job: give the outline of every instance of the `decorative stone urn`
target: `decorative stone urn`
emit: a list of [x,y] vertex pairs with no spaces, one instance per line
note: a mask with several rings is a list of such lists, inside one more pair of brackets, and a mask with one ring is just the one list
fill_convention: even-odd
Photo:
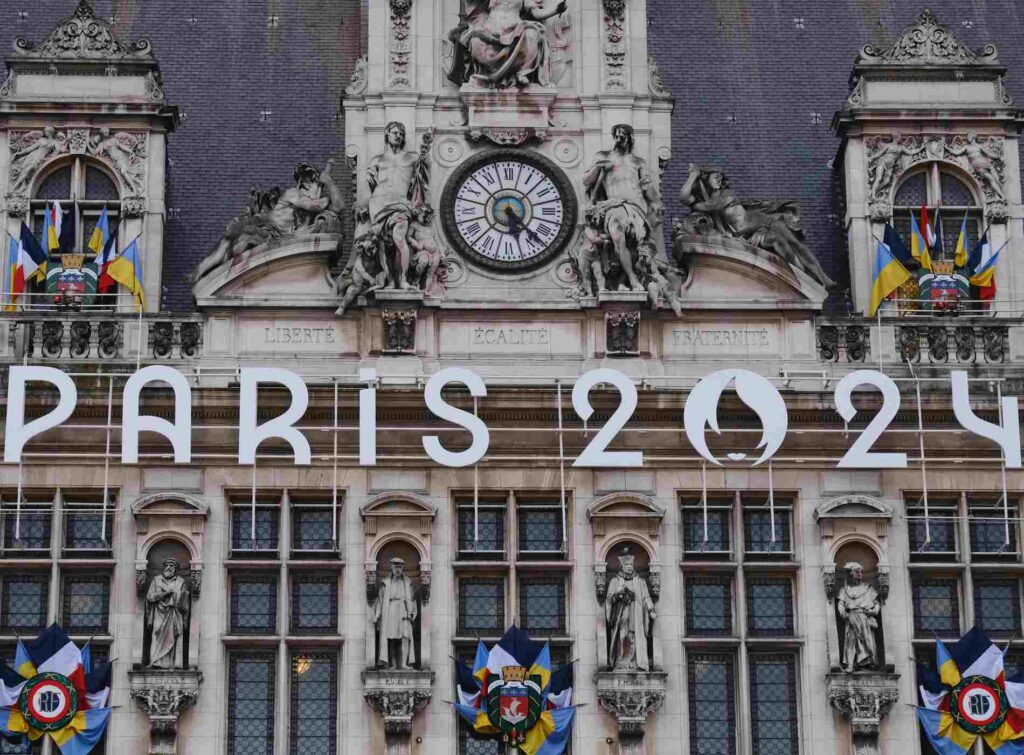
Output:
[[364,697],[369,705],[383,717],[387,755],[411,755],[410,743],[412,732],[413,717],[431,701],[434,676],[433,671],[381,669],[363,671],[362,676]]
[[130,695],[147,714],[150,721],[150,738],[149,755],[176,755],[178,720],[183,710],[196,704],[199,697],[199,687],[202,681],[202,672],[191,669],[145,669],[129,671]]
[[851,673],[832,673],[826,676],[827,692],[830,703],[852,724],[852,744],[851,755],[878,755],[880,723],[897,702],[899,694],[898,685],[899,675],[895,673],[863,671]]
[[644,742],[646,718],[659,710],[665,700],[667,685],[667,673],[655,671],[601,671],[596,673],[597,698],[602,707],[614,715],[618,725],[620,755],[644,755],[646,750]]

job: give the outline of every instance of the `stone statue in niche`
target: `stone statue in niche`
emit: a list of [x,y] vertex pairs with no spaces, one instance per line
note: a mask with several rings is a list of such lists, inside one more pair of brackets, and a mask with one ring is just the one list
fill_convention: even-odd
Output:
[[610,580],[605,600],[605,608],[609,647],[609,664],[612,671],[625,670],[650,670],[651,662],[648,653],[648,639],[652,634],[654,622],[657,616],[647,583],[635,570],[636,557],[627,546],[623,548],[618,558],[620,569]]
[[675,230],[677,259],[682,259],[681,236],[693,235],[718,236],[741,239],[754,246],[776,254],[794,268],[800,269],[826,288],[833,287],[835,283],[825,272],[804,239],[799,217],[799,207],[795,201],[761,202],[740,202],[735,196],[723,171],[713,167],[701,168],[691,163],[688,177],[681,191],[681,201],[693,211],[677,225]]
[[[635,140],[633,127],[621,123],[612,129],[614,149],[599,152],[594,162],[582,177],[590,205],[586,215],[589,232],[584,234],[584,256],[593,254],[590,248],[600,246],[606,253],[609,245],[614,253],[603,264],[605,283],[611,291],[617,290],[624,282],[631,290],[642,292],[646,290],[636,271],[640,244],[652,236],[652,229],[661,224],[664,212],[658,182],[650,172],[646,161],[633,154]],[[580,270],[581,276],[591,274]]]
[[418,612],[412,582],[404,573],[405,561],[397,557],[390,560],[390,574],[380,581],[374,606],[374,621],[378,635],[378,664],[394,669],[404,670],[410,668],[415,662],[414,636],[413,631]]
[[[432,135],[425,134],[418,152],[406,151],[406,128],[401,122],[390,122],[385,128],[385,151],[372,159],[367,170],[369,197],[357,207],[357,254],[352,256],[351,266],[362,256],[364,268],[376,277],[373,285],[362,284],[362,294],[374,287],[419,290],[435,284],[426,273],[432,267],[435,278],[441,269],[439,257],[434,264],[433,257],[442,253],[432,229],[432,211],[428,203],[431,168],[430,159]],[[366,239],[373,239],[377,248],[378,262],[372,265],[367,265]],[[342,279],[350,272],[347,268]]]
[[845,583],[836,596],[836,610],[844,628],[842,663],[844,670],[849,672],[878,669],[879,659],[875,633],[878,628],[881,612],[880,596],[872,585],[864,582],[862,564],[855,562],[848,562],[843,568],[846,575]]
[[265,191],[253,188],[250,192],[250,200],[245,212],[230,222],[220,243],[197,267],[192,276],[193,283],[204,277],[223,264],[238,257],[250,248],[289,237],[320,233],[341,233],[341,215],[344,205],[343,194],[330,175],[334,162],[330,160],[323,172],[305,162],[297,164],[293,174],[296,185],[282,192],[278,187]]
[[163,561],[161,573],[153,577],[146,594],[145,620],[150,630],[150,642],[149,663],[151,667],[169,669],[187,666],[184,658],[180,666],[176,666],[176,654],[186,627],[186,623],[189,610],[190,593],[186,582],[178,573],[181,567],[176,559],[168,558]]
[[549,33],[547,21],[565,13],[568,2],[549,0],[464,0],[462,18],[460,25],[448,33],[454,53],[447,75],[453,83],[496,88],[520,87],[535,84],[546,87],[551,86],[557,79],[553,66],[556,50],[561,44],[558,33]]

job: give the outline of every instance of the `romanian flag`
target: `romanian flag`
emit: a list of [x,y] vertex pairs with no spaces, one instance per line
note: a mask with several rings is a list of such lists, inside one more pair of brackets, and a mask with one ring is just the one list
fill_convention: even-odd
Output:
[[107,270],[109,277],[121,284],[134,294],[137,308],[145,308],[145,298],[143,280],[143,273],[140,253],[136,239],[131,242],[128,247],[109,264]]
[[954,263],[957,268],[961,268],[966,267],[968,259],[968,252],[966,247],[967,225],[967,213],[965,212],[956,244]]
[[[911,233],[911,255],[917,261],[921,268],[927,271],[931,271],[932,265],[928,242],[911,211],[910,215]],[[927,211],[926,207],[922,207],[922,221],[927,224]]]
[[901,285],[911,278],[910,274],[897,258],[893,256],[890,247],[882,241],[877,241],[871,298],[868,316],[874,316],[883,300],[890,295]]
[[26,224],[23,221],[16,251],[12,245],[11,250],[13,257],[13,262],[11,294],[11,303],[14,304],[19,296],[25,292],[27,283],[39,275],[45,275],[47,264],[47,255]]
[[110,236],[108,209],[104,206],[96,226],[93,230],[87,246],[98,256],[102,253]]

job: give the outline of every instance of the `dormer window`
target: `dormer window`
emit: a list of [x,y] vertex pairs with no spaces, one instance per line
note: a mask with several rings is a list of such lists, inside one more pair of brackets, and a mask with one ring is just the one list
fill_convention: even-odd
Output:
[[93,256],[87,245],[104,207],[108,209],[111,231],[117,223],[120,215],[120,195],[116,183],[103,166],[83,156],[74,156],[70,160],[59,165],[42,178],[31,202],[31,220],[33,231],[38,238],[42,239],[44,219],[47,206],[59,201],[67,223],[73,218],[75,231],[74,250]]
[[919,223],[922,204],[927,206],[930,221],[934,224],[938,213],[939,222],[935,226],[936,230],[941,226],[943,258],[953,260],[962,221],[967,216],[967,232],[966,245],[969,252],[983,231],[984,214],[973,191],[964,178],[940,162],[931,162],[923,165],[903,177],[895,193],[892,220],[901,237],[909,247],[910,239],[910,217],[912,213]]

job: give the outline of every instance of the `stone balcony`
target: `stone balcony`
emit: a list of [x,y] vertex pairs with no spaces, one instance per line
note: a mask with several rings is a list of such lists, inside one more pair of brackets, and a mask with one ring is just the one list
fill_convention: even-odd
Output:
[[201,315],[146,314],[140,318],[137,314],[116,312],[42,311],[9,313],[0,317],[0,362],[16,363],[26,360],[35,363],[53,362],[65,364],[102,362],[106,364],[132,366],[138,362],[182,362],[201,358],[203,343],[203,319]]

